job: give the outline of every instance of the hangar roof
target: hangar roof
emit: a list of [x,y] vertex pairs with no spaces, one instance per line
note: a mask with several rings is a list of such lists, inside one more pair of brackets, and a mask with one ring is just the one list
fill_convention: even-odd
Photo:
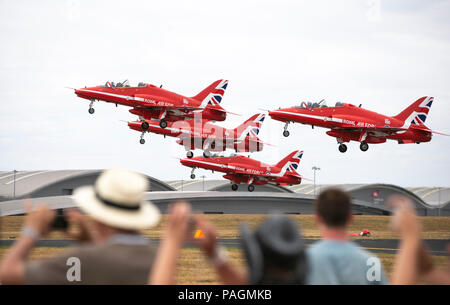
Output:
[[[321,185],[317,184],[315,191],[317,195],[320,191],[329,187],[338,187],[350,192],[363,189],[369,187],[377,187],[381,189],[386,188],[392,188],[404,193],[407,195],[412,197],[427,207],[431,207],[444,206],[450,203],[450,187],[407,187],[405,188],[398,186],[386,184],[323,184]],[[197,180],[180,180],[166,181],[167,184],[180,191],[202,191],[204,187],[205,191],[219,190],[222,187],[229,187],[229,181],[223,180],[205,180],[203,185],[203,179]],[[301,185],[285,186],[276,186],[278,191],[289,192],[308,195],[314,195],[314,184],[299,184]],[[243,190],[246,187],[241,186]]]
[[[14,178],[14,173],[11,171],[0,171],[0,197],[14,198],[14,188],[16,198],[20,198],[30,196],[39,190],[64,181],[69,183],[74,179],[91,176],[96,177],[103,171],[101,170],[41,170],[37,171],[17,171]],[[159,184],[157,185],[168,190],[175,190],[163,182],[149,176],[145,175],[149,179],[151,184]]]

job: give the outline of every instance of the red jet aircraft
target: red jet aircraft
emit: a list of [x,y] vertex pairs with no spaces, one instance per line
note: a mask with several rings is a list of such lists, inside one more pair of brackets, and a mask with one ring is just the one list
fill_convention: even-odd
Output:
[[227,149],[233,149],[237,152],[248,152],[261,151],[263,148],[263,143],[258,137],[259,131],[265,118],[265,114],[255,114],[236,128],[232,129],[227,129],[216,125],[204,120],[197,122],[197,120],[192,120],[177,122],[169,122],[167,127],[163,129],[159,125],[157,121],[149,120],[144,121],[150,126],[144,132],[141,121],[128,122],[128,126],[132,129],[142,133],[140,141],[141,145],[145,143],[143,137],[146,131],[164,135],[165,136],[178,137],[177,143],[186,147],[188,158],[192,158],[194,153],[190,150],[200,149],[204,150],[203,157],[210,157],[212,151],[224,151]]
[[194,172],[195,168],[201,168],[225,173],[224,177],[232,182],[231,188],[235,192],[238,188],[238,184],[243,183],[248,184],[248,191],[252,192],[255,188],[254,185],[263,185],[268,183],[280,185],[292,185],[301,183],[302,176],[296,171],[303,155],[303,151],[296,150],[287,156],[275,165],[269,165],[245,156],[238,155],[234,155],[227,157],[214,156],[210,158],[198,157],[190,159],[180,159],[182,165],[192,168],[191,177],[192,179],[196,178]]
[[108,82],[102,86],[82,88],[74,90],[77,96],[91,101],[89,107],[89,113],[94,114],[93,102],[98,100],[132,107],[129,111],[133,114],[138,115],[142,122],[142,128],[145,130],[148,126],[144,119],[158,119],[161,128],[166,128],[169,121],[177,121],[187,119],[191,119],[200,111],[203,119],[218,121],[225,121],[227,112],[219,105],[222,99],[228,84],[228,80],[218,80],[195,96],[191,97],[186,97],[166,90],[150,84],[139,83],[137,87],[131,87],[127,81],[116,84]]
[[272,118],[286,123],[283,134],[286,137],[290,135],[287,129],[289,123],[293,122],[322,127],[332,129],[326,132],[329,136],[336,137],[339,144],[339,151],[343,153],[347,151],[347,147],[344,143],[352,140],[360,142],[360,148],[363,152],[368,150],[368,144],[383,143],[388,139],[397,141],[399,144],[429,142],[432,137],[432,133],[443,134],[431,130],[427,127],[424,124],[433,101],[433,97],[426,96],[419,99],[412,104],[398,115],[392,117],[379,114],[350,104],[338,103],[333,107],[327,107],[322,99],[319,103],[307,104],[304,102],[299,106],[271,111],[268,112]]

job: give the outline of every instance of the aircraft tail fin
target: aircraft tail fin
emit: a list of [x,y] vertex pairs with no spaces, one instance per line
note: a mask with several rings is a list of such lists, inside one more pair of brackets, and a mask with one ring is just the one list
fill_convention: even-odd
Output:
[[226,90],[228,84],[228,80],[225,80],[221,79],[223,80],[218,80],[214,82],[195,96],[192,97],[192,98],[202,102],[200,106],[204,108],[210,105],[216,105],[220,104],[221,101]]
[[254,138],[258,138],[258,135],[263,122],[265,118],[265,114],[261,114],[257,113],[259,114],[255,114],[248,119],[236,128],[234,130],[236,133],[236,137],[240,139],[243,139],[247,137]]
[[281,173],[290,172],[294,174],[298,174],[297,173],[296,171],[303,155],[303,151],[297,150],[288,155],[276,164],[276,168],[277,167],[281,168]]
[[404,121],[405,127],[407,128],[412,125],[422,126],[425,122],[432,104],[434,99],[433,97],[427,96],[420,98],[400,113],[393,118],[395,118]]

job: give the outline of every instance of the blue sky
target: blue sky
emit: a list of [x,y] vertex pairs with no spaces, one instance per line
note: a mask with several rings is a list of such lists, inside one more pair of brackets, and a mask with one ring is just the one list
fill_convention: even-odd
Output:
[[[158,135],[146,135],[147,144],[139,145],[139,134],[129,129],[122,120],[134,120],[127,108],[97,102],[95,115],[88,115],[88,102],[74,96],[65,86],[79,87],[103,84],[106,80],[117,81],[126,79],[153,83],[182,94],[193,96],[216,79],[227,78],[230,82],[222,104],[227,110],[240,113],[219,124],[226,127],[234,127],[258,110],[291,106],[305,100],[315,101],[324,98],[331,104],[337,101],[349,102],[388,115],[395,115],[418,98],[427,95],[435,96],[435,100],[426,124],[434,130],[449,132],[450,96],[450,1],[321,1],[75,1],[0,1],[0,170],[91,169],[119,166],[135,169],[163,180],[188,178],[190,170],[181,166],[176,159],[185,156],[184,149],[176,144],[174,139],[164,139]],[[260,134],[264,140],[276,145],[252,156],[267,163],[274,163],[297,148],[305,151],[299,170],[304,176],[313,178],[312,165],[323,168],[318,175],[318,183],[391,183],[403,186],[450,186],[450,138],[436,135],[431,142],[418,145],[399,145],[394,142],[371,146],[368,152],[362,153],[357,142],[349,143],[347,154],[338,153],[336,139],[327,136],[324,129],[291,124],[289,138],[282,137],[282,123],[266,119]],[[221,175],[198,170],[198,175],[219,179]]]

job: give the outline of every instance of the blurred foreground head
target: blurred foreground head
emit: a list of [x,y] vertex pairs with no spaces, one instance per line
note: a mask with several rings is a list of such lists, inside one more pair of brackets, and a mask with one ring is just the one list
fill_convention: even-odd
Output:
[[320,193],[315,203],[315,210],[316,214],[319,218],[320,222],[324,225],[329,228],[342,228],[346,227],[349,223],[352,215],[351,210],[351,198],[349,194],[339,189],[334,188],[330,188]]
[[243,246],[249,270],[249,284],[304,284],[307,271],[307,266],[304,241],[296,224],[289,218],[282,216],[270,216],[252,233],[246,224],[241,226],[241,230]]
[[160,217],[159,209],[150,202],[144,200],[144,194],[148,188],[148,180],[142,175],[132,171],[124,169],[107,169],[98,178],[94,186],[84,186],[79,188],[74,191],[74,200],[82,211],[84,211],[97,221],[111,227],[124,230],[136,231],[142,229],[148,228],[156,225]]

